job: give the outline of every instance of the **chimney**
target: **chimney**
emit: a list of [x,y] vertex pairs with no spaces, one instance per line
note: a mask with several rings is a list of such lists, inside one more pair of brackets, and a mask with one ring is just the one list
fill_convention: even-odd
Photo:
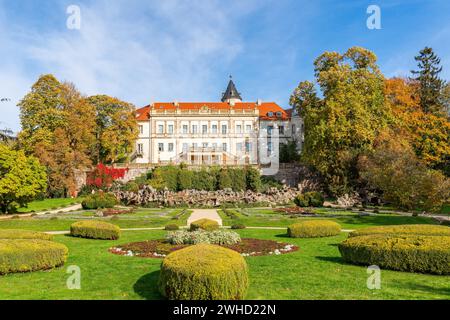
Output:
[[256,101],[257,106],[261,106],[262,104],[262,100],[261,99],[257,99],[257,103]]

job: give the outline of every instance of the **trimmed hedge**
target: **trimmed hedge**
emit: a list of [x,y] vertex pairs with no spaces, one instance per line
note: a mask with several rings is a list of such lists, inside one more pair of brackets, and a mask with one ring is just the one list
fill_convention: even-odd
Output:
[[450,228],[445,226],[433,225],[388,225],[390,226],[369,227],[354,231],[349,234],[349,237],[361,236],[374,234],[391,235],[415,235],[438,236],[450,236]]
[[298,238],[306,238],[321,237],[334,236],[339,234],[341,230],[341,226],[337,223],[332,221],[324,220],[306,220],[289,226],[287,230],[289,237]]
[[349,238],[339,245],[339,250],[344,261],[361,265],[376,265],[383,268],[401,271],[440,274],[450,274],[450,236],[433,236],[411,235],[366,235]]
[[31,231],[27,230],[13,229],[0,229],[0,239],[39,239],[52,241],[53,237],[52,235],[41,232]]
[[208,219],[201,219],[199,220],[193,221],[190,226],[190,231],[194,231],[200,229],[207,231],[211,231],[219,229],[219,225],[217,221]]
[[70,228],[70,233],[72,236],[86,238],[96,239],[115,240],[120,237],[120,228],[113,224],[105,222],[99,221],[95,221],[91,220],[89,221],[81,221],[73,223]]
[[19,272],[26,272],[49,269],[63,265],[67,258],[68,252],[68,248],[62,244],[40,239],[0,239],[0,274],[5,274]]
[[116,197],[113,194],[101,192],[97,192],[94,194],[89,195],[82,201],[82,205],[83,209],[96,209],[111,208],[115,206],[118,202]]
[[163,261],[161,265],[161,271],[159,281],[159,289],[162,295],[172,300],[236,300],[243,299],[247,291],[249,282],[248,275],[248,268],[245,259],[238,253],[232,250],[215,245],[205,244],[197,244],[174,252],[168,255]]
[[247,227],[243,224],[235,224],[231,226],[231,229],[244,229]]

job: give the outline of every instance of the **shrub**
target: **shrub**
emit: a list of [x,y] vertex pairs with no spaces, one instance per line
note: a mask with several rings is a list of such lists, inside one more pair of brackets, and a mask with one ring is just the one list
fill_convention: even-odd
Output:
[[235,224],[231,226],[231,229],[245,229],[246,227],[245,225],[241,224]]
[[52,240],[53,236],[52,235],[41,232],[31,231],[27,230],[13,229],[0,229],[0,239],[35,239],[48,240]]
[[350,237],[362,236],[374,234],[385,235],[415,235],[438,236],[450,236],[450,228],[444,226],[432,225],[392,225],[390,226],[381,226],[364,228],[359,230],[356,230],[350,233],[349,236]]
[[257,192],[261,191],[262,186],[260,173],[257,169],[252,167],[248,167],[246,170],[246,182],[247,190],[251,190]]
[[231,168],[233,169],[228,169],[229,171],[229,175],[231,179],[232,183],[232,189],[235,191],[241,191],[246,190],[247,185],[246,172],[244,169],[240,168]]
[[76,222],[72,224],[70,229],[72,236],[85,238],[100,239],[115,240],[120,237],[120,230],[118,226],[106,222],[89,220],[91,221],[82,221]]
[[339,245],[339,250],[344,260],[351,263],[366,265],[377,265],[382,268],[404,271],[440,274],[450,274],[450,236],[433,236],[411,235],[385,235],[374,234],[349,238]]
[[298,238],[303,238],[324,237],[338,235],[341,230],[341,226],[337,223],[332,221],[324,220],[306,220],[289,226],[287,230],[289,237]]
[[229,174],[227,169],[223,168],[222,168],[219,173],[218,176],[218,189],[221,190],[225,189],[232,188],[232,181]]
[[5,274],[17,272],[25,272],[48,269],[60,266],[64,264],[67,258],[68,250],[66,246],[62,244],[40,239],[0,239],[0,274]]
[[175,224],[169,224],[165,226],[165,230],[171,231],[178,230],[179,230],[179,226]]
[[194,230],[202,229],[207,231],[211,231],[219,229],[219,225],[217,221],[208,219],[201,219],[191,223],[190,228],[191,231],[196,231]]
[[309,199],[306,198],[304,194],[298,194],[294,199],[294,203],[299,207],[308,207],[309,205]]
[[178,178],[178,190],[186,190],[191,189],[193,188],[192,183],[193,185],[193,180],[194,172],[190,170],[184,169],[183,169],[179,171]]
[[313,192],[308,192],[303,194],[297,195],[295,199],[294,197],[294,202],[297,206],[302,207],[322,207],[324,202],[324,198],[322,194],[320,192],[312,191]]
[[97,192],[94,194],[92,194],[88,196],[82,201],[82,205],[83,209],[93,209],[106,208],[110,208],[114,207],[117,203],[117,201],[116,197],[112,194],[101,192]]
[[311,191],[313,192],[307,192],[306,195],[309,199],[309,205],[312,207],[322,207],[324,202],[324,198],[322,194],[321,193],[316,191]]
[[231,245],[239,243],[241,240],[240,236],[235,232],[222,230],[208,231],[204,231],[200,230],[198,231],[179,231],[171,232],[166,236],[166,240],[172,244],[197,244],[202,243],[222,245]]
[[210,170],[202,168],[201,170],[194,172],[192,185],[193,189],[199,190],[203,190],[212,191],[216,189],[217,182],[216,179],[216,175],[211,173]]
[[236,300],[243,299],[247,291],[249,282],[248,275],[248,268],[244,258],[238,253],[232,250],[213,245],[204,244],[200,244],[176,251],[168,255],[162,262],[159,283],[159,289],[162,295],[172,300]]

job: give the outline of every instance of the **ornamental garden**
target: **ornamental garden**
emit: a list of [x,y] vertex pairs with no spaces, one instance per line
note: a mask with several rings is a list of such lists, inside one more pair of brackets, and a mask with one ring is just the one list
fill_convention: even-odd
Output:
[[[314,63],[316,82],[302,81],[293,93],[290,102],[302,117],[305,127],[303,148],[300,155],[292,143],[280,147],[280,160],[302,168],[298,186],[285,186],[272,177],[261,176],[259,168],[248,166],[216,166],[193,168],[183,164],[154,167],[128,181],[124,180],[137,135],[135,107],[128,103],[103,95],[84,97],[73,85],[59,82],[53,75],[42,75],[20,103],[22,130],[16,139],[0,137],[0,299],[230,299],[450,299],[450,194],[449,163],[450,155],[448,106],[447,83],[439,77],[439,60],[431,48],[424,48],[417,57],[419,68],[411,79],[385,78],[377,66],[375,53],[355,46],[344,53],[323,53]],[[87,171],[86,184],[79,186],[79,173]]]

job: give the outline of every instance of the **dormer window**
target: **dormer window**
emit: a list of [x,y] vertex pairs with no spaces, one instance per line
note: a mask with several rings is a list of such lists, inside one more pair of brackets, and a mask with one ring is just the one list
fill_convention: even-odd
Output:
[[267,115],[269,117],[273,117],[273,112],[268,112]]
[[283,117],[282,116],[282,113],[280,112],[276,112],[276,116],[279,118]]

